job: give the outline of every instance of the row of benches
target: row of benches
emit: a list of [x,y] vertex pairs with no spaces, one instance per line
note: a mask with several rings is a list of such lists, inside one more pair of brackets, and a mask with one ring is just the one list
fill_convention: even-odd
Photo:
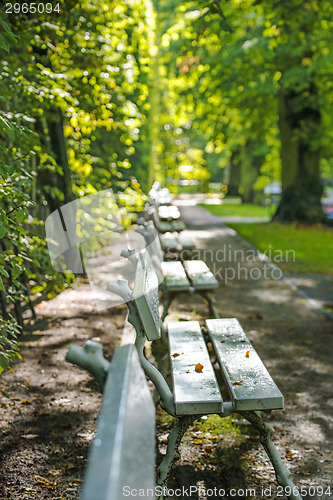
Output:
[[[89,370],[104,386],[104,396],[95,438],[90,457],[82,499],[115,500],[127,496],[128,491],[141,489],[147,498],[155,496],[153,472],[155,443],[153,438],[154,428],[154,412],[152,408],[151,398],[142,369],[157,390],[161,407],[179,420],[169,436],[166,455],[157,469],[156,485],[166,486],[171,467],[179,457],[178,447],[185,432],[192,423],[203,415],[216,414],[223,418],[233,413],[238,413],[248,420],[259,432],[260,439],[275,470],[278,483],[290,491],[289,499],[296,500],[300,499],[289,472],[284,466],[272,440],[273,428],[262,419],[261,411],[283,408],[283,397],[236,318],[219,319],[216,312],[203,325],[196,321],[168,322],[164,327],[159,314],[159,280],[164,294],[171,296],[178,291],[170,278],[172,271],[168,271],[168,264],[177,264],[177,276],[188,279],[187,290],[191,287],[200,292],[200,286],[197,281],[199,271],[192,276],[191,267],[199,261],[173,262],[164,262],[157,234],[149,224],[140,229],[146,240],[147,248],[139,253],[129,252],[127,256],[136,266],[135,281],[132,289],[124,279],[109,283],[108,290],[122,297],[128,308],[128,320],[136,330],[135,351],[132,345],[116,349],[111,365],[103,358],[99,344],[89,342],[84,348],[71,347],[67,359]],[[144,348],[146,341],[158,342],[161,336],[168,346],[172,386],[171,390],[163,374],[145,358]],[[211,362],[210,350],[214,352],[225,383],[222,389],[216,376],[216,366]],[[169,309],[164,303],[163,318]],[[227,402],[221,393],[229,393]],[[207,282],[213,283],[212,278],[208,273]]]

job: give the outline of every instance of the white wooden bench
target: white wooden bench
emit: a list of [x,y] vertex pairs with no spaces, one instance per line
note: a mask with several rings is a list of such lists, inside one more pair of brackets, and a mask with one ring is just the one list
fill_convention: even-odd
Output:
[[162,249],[165,254],[166,255],[175,253],[182,256],[186,253],[190,254],[194,250],[195,246],[194,241],[189,237],[181,233],[176,236],[169,232],[168,233],[160,234],[159,237]]
[[[171,391],[162,374],[145,359],[144,348],[146,340],[155,341],[161,337],[161,325],[158,308],[158,280],[148,252],[145,250],[138,255],[136,275],[133,291],[124,279],[109,283],[108,290],[121,296],[126,300],[129,311],[128,319],[136,331],[136,345],[142,366],[147,376],[154,384],[159,394],[161,407],[180,420],[169,436],[166,455],[158,469],[157,484],[165,486],[171,467],[179,457],[178,447],[184,434],[188,428],[200,415],[217,414],[223,418],[233,413],[238,413],[248,420],[259,432],[261,441],[274,468],[278,483],[292,492],[289,497],[293,500],[300,500],[297,490],[272,441],[273,429],[270,425],[265,423],[259,411],[282,409],[284,404],[283,396],[260,359],[254,348],[247,338],[237,319],[207,319],[203,329],[197,321],[170,322],[167,327],[173,387]],[[211,343],[223,374],[225,385],[230,397],[228,401],[224,400],[207,348],[207,343]]]
[[219,287],[218,281],[210,270],[205,262],[201,260],[186,260],[182,261],[176,260],[168,261],[164,261],[163,254],[158,235],[152,223],[148,223],[140,226],[136,231],[143,235],[155,269],[159,276],[161,284],[161,290],[164,294],[162,320],[166,317],[170,306],[175,297],[181,293],[187,292],[200,294],[208,303],[210,314],[214,317],[218,316],[215,306],[215,299],[208,293]]
[[155,409],[147,382],[139,361],[138,354],[134,345],[127,345],[117,348],[110,363],[104,359],[102,345],[95,342],[88,341],[84,347],[70,346],[66,359],[89,371],[99,382],[105,391],[97,425],[96,435],[90,451],[88,465],[82,490],[80,500],[119,500],[123,498],[131,498],[135,492],[142,491],[146,492],[145,498],[155,498]]
[[148,219],[153,222],[158,232],[162,234],[176,232],[178,233],[184,230],[186,227],[183,221],[179,219],[164,220],[160,220],[157,210],[153,205],[147,208],[146,212]]
[[158,207],[158,216],[161,222],[162,221],[172,221],[179,220],[180,218],[180,213],[179,208],[173,205],[162,205]]

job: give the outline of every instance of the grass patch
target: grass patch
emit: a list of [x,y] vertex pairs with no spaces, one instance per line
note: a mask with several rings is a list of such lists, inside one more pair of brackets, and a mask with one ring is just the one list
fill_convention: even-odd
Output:
[[227,225],[232,228],[255,247],[269,256],[269,251],[271,254],[271,260],[285,272],[290,273],[298,273],[321,274],[333,275],[333,230],[319,225],[310,227],[293,225],[284,225],[276,223],[231,223]]
[[217,216],[254,217],[260,217],[271,218],[274,214],[276,209],[275,205],[264,206],[253,204],[226,204],[216,205],[204,204],[200,204],[201,207],[208,211],[213,215]]
[[230,416],[225,418],[212,414],[214,415],[205,416],[197,420],[194,429],[202,434],[206,439],[211,440],[220,439],[222,435],[228,434],[230,438],[231,436],[235,438],[241,436],[242,433],[239,427],[235,425],[234,420],[234,416]]

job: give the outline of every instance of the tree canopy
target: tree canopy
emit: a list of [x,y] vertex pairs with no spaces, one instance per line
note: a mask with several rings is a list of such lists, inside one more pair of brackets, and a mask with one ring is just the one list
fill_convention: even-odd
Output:
[[144,195],[155,180],[160,180],[175,193],[181,184],[198,183],[198,189],[207,190],[210,182],[221,182],[230,194],[240,195],[244,201],[262,200],[262,189],[273,181],[282,181],[282,198],[275,217],[282,221],[316,222],[325,220],[321,205],[323,181],[333,176],[332,128],[333,6],[329,0],[281,0],[272,3],[267,0],[185,0],[132,0],[118,1],[83,0],[55,17],[47,16],[36,23],[30,16],[28,26],[0,10],[0,234],[1,251],[0,260],[1,338],[0,370],[7,367],[9,360],[17,351],[16,337],[23,324],[23,313],[42,294],[51,297],[69,283],[73,276],[58,273],[52,268],[47,252],[43,225],[48,214],[73,199],[108,188],[117,193],[118,202],[130,211],[140,208]]

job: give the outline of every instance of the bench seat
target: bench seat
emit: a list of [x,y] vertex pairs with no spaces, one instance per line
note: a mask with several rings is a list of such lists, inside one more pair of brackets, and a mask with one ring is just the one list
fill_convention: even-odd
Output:
[[160,234],[160,240],[161,246],[163,251],[176,252],[179,250],[178,239],[178,238],[174,236],[170,233]]
[[179,261],[168,261],[161,263],[162,274],[163,274],[166,286],[169,292],[178,291],[186,291],[193,287],[198,290],[210,290],[218,287],[218,282],[206,264],[202,261],[184,261],[183,263]]
[[180,234],[177,236],[175,236],[171,233],[165,233],[160,235],[160,241],[163,252],[176,252],[184,250],[188,251],[192,251],[195,247],[193,240],[187,236]]
[[197,290],[203,289],[205,290],[218,288],[219,285],[217,280],[204,261],[200,260],[193,260],[191,261],[184,261],[183,265],[189,278],[193,285]]
[[157,228],[160,233],[175,232],[180,232],[184,230],[186,226],[182,220],[174,220],[172,221],[160,221],[159,226],[158,224]]
[[188,291],[191,285],[187,277],[184,267],[180,261],[171,261],[167,262],[162,262],[161,265],[162,273],[164,277],[164,283],[167,288],[169,292],[180,291]]
[[162,220],[176,220],[180,218],[180,214],[179,209],[175,206],[171,205],[167,206],[163,205],[158,207],[158,215],[161,221]]
[[[283,396],[268,372],[243,330],[237,319],[214,319],[206,320],[208,334],[219,362],[229,394],[236,410],[259,410],[282,409],[284,405]],[[193,414],[222,413],[223,409],[223,400],[200,326],[199,322],[195,321],[178,322],[170,321],[168,325],[168,333],[173,382],[174,399],[177,416]]]

